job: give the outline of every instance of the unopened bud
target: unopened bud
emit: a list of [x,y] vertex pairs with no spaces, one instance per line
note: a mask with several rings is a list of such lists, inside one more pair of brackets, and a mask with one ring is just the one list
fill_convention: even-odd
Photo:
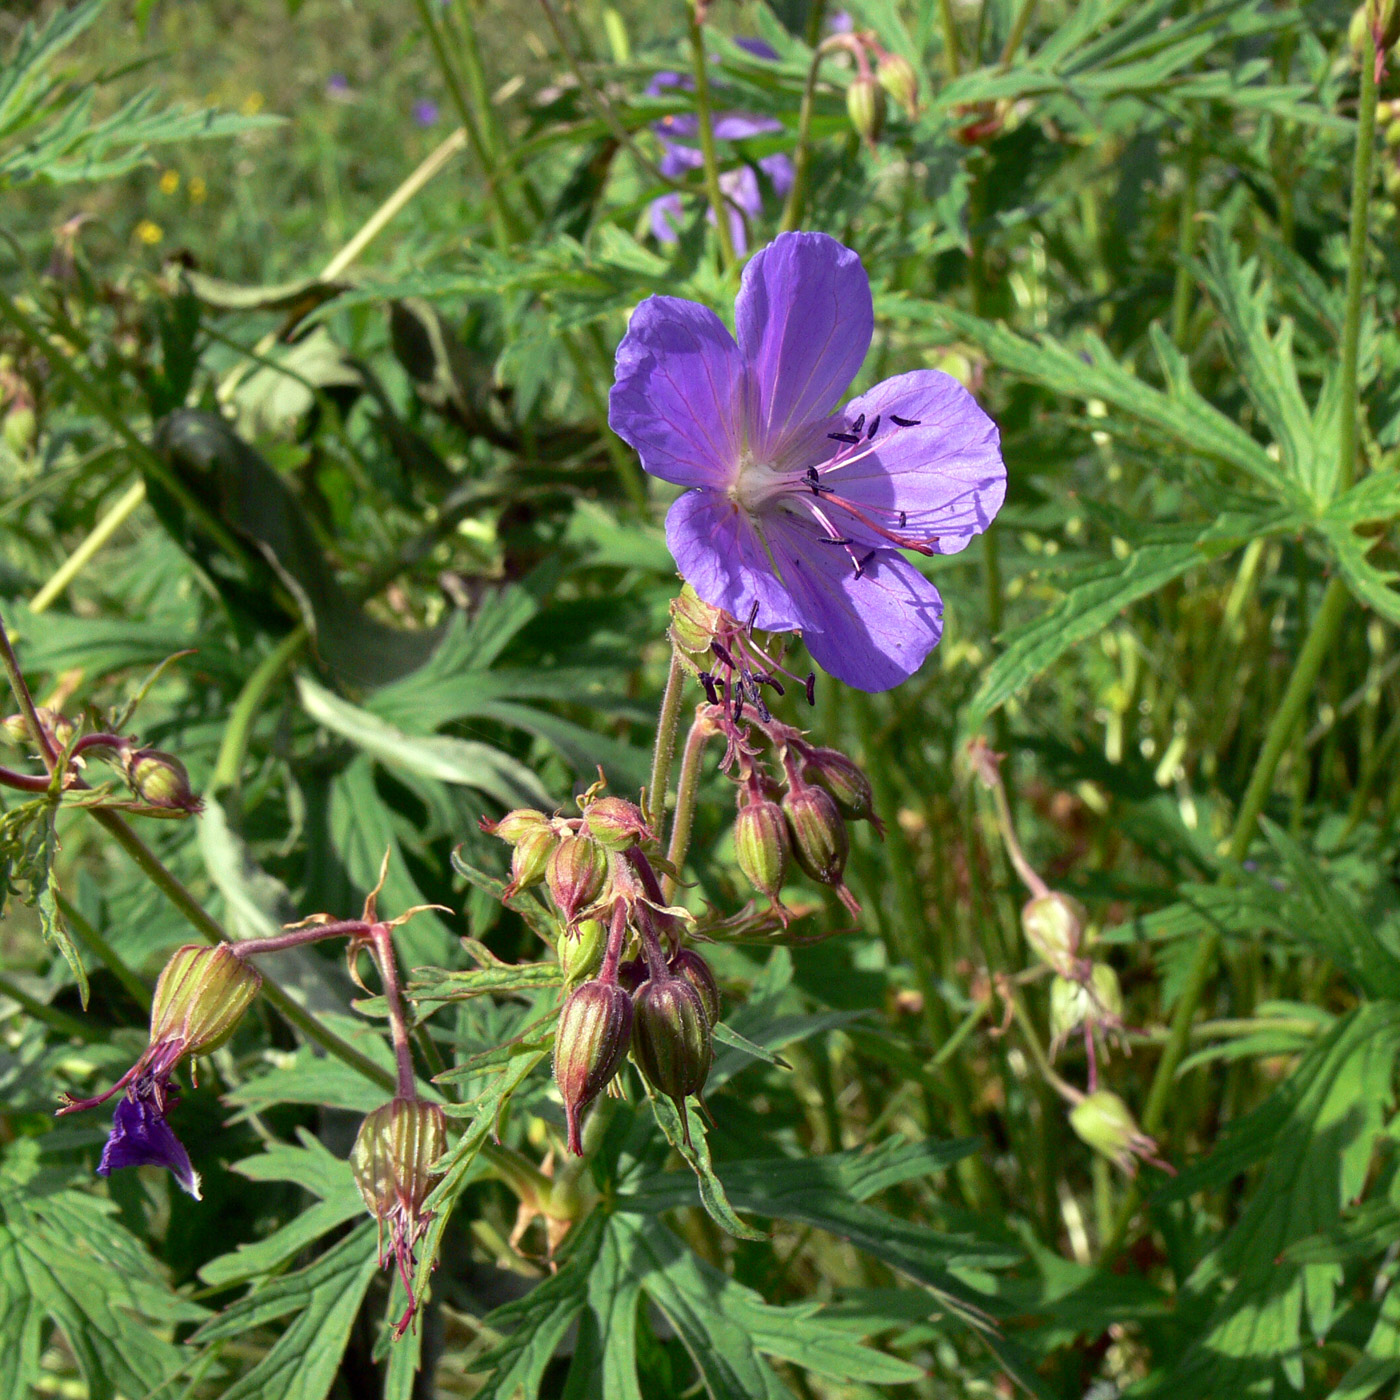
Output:
[[496,836],[513,845],[529,834],[550,828],[550,819],[542,813],[533,809],[513,809],[494,822],[482,817],[479,823],[480,829],[487,834]]
[[885,91],[872,73],[857,73],[848,86],[846,95],[848,115],[854,129],[872,147],[878,140],[883,130],[886,106]]
[[918,114],[918,82],[917,75],[911,63],[901,55],[887,53],[878,62],[876,73],[880,85],[901,107],[911,118]]
[[547,825],[525,829],[515,840],[511,865],[511,879],[503,891],[503,898],[509,899],[522,890],[532,887],[544,879],[550,858],[558,844],[559,839],[552,826]]
[[1069,1118],[1073,1131],[1091,1148],[1111,1160],[1130,1176],[1136,1175],[1138,1157],[1169,1171],[1167,1165],[1156,1159],[1157,1145],[1154,1140],[1142,1132],[1124,1101],[1111,1091],[1100,1089],[1086,1096],[1070,1111]]
[[[65,749],[73,738],[75,731],[72,721],[60,713],[46,706],[40,706],[34,711],[39,724],[54,746],[60,750]],[[33,748],[33,740],[24,714],[13,714],[3,720],[4,737],[17,746]]]
[[580,911],[594,903],[602,892],[608,872],[608,859],[603,849],[591,836],[584,834],[566,834],[548,857],[546,876],[550,894],[566,925],[572,925]]
[[436,1180],[431,1169],[446,1149],[446,1118],[440,1106],[417,1098],[397,1097],[365,1116],[350,1155],[353,1176],[368,1209],[383,1224],[399,1218],[415,1221]]
[[701,1001],[708,1023],[712,1028],[719,1019],[722,1007],[722,1001],[718,984],[707,962],[693,949],[682,947],[669,960],[669,969],[673,976],[683,979],[694,989]]
[[787,876],[791,857],[791,842],[782,808],[772,800],[760,799],[740,808],[736,817],[734,832],[736,857],[741,870],[753,886],[772,901],[777,901]]
[[600,966],[607,941],[607,928],[597,919],[583,919],[572,930],[562,929],[557,944],[558,959],[567,984],[572,984],[594,975]]
[[585,811],[583,819],[586,830],[604,849],[621,852],[638,843],[654,840],[654,835],[647,825],[640,809],[634,804],[620,797],[608,796],[593,802]]
[[200,811],[204,803],[192,792],[186,767],[175,755],[152,749],[136,749],[128,752],[124,757],[126,779],[139,800],[152,807],[194,813]]
[[1021,918],[1023,931],[1035,954],[1054,971],[1065,977],[1072,976],[1080,945],[1086,914],[1081,904],[1069,896],[1054,891],[1031,899],[1023,906]]
[[702,601],[688,582],[683,587],[679,595],[671,604],[671,619],[670,635],[675,646],[689,657],[694,664],[703,668],[709,664],[711,643],[722,615],[720,609]]
[[632,999],[622,987],[593,980],[581,984],[566,1001],[561,1012],[555,1040],[554,1075],[565,1106],[569,1150],[576,1155],[582,1154],[581,1115],[618,1072],[629,1045],[633,1029],[634,1011]]
[[674,1101],[686,1125],[684,1099],[703,1090],[712,1061],[711,1027],[700,995],[688,981],[669,976],[662,980],[649,979],[636,993],[632,1041],[633,1056],[646,1079],[654,1088]]
[[846,755],[835,749],[821,747],[809,750],[804,756],[803,776],[807,781],[817,783],[832,796],[840,813],[850,820],[874,820],[872,787],[864,770]]
[[1052,981],[1050,995],[1050,1020],[1053,1042],[1061,1043],[1083,1024],[1120,1028],[1123,1002],[1119,980],[1113,966],[1097,962],[1088,972],[1087,978],[1082,976],[1072,979],[1057,975]]
[[38,421],[34,407],[28,402],[16,401],[4,415],[3,426],[0,430],[8,447],[17,455],[24,455],[33,446],[38,430]]
[[153,997],[149,1044],[179,1046],[179,1055],[203,1056],[225,1043],[262,986],[262,975],[239,956],[231,945],[224,943],[213,945],[183,945],[173,953],[158,978]]
[[1348,42],[1352,52],[1359,60],[1366,51],[1367,34],[1374,36],[1378,52],[1384,54],[1400,41],[1400,0],[1364,0],[1351,17],[1348,32]]
[[801,868],[818,883],[835,885],[841,881],[849,849],[849,839],[844,821],[832,797],[824,788],[806,785],[786,793],[781,804],[789,825],[793,852]]

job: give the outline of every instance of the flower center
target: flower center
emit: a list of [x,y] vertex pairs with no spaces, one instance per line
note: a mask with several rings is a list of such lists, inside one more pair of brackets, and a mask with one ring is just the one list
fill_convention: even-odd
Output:
[[769,463],[756,461],[746,450],[741,456],[733,479],[727,491],[728,498],[750,515],[760,513],[774,498],[794,488],[793,474]]

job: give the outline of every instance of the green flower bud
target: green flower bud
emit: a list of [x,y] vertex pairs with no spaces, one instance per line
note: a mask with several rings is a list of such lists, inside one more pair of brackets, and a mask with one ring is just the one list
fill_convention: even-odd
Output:
[[771,800],[759,799],[739,808],[734,827],[734,839],[737,860],[741,870],[753,886],[772,901],[777,901],[787,876],[791,858],[791,842],[782,808]]
[[1054,971],[1065,977],[1072,976],[1082,937],[1083,926],[1086,916],[1083,906],[1070,897],[1054,891],[1034,898],[1024,904],[1021,917],[1023,932],[1037,956]]
[[807,781],[817,783],[832,796],[840,813],[850,820],[874,820],[872,788],[868,776],[854,761],[840,751],[829,748],[813,748],[803,756],[803,776]]
[[202,809],[203,802],[192,792],[187,771],[180,759],[172,754],[152,749],[129,750],[124,757],[125,774],[132,791],[139,800],[152,807],[194,814]]
[[1089,971],[1087,981],[1081,977],[1071,979],[1056,975],[1052,981],[1050,995],[1050,1021],[1053,1041],[1060,1044],[1082,1025],[1105,1025],[1115,1028],[1121,1026],[1122,996],[1118,976],[1109,964],[1097,963]]
[[607,850],[622,852],[636,844],[655,840],[654,834],[647,825],[640,808],[620,797],[610,796],[601,798],[589,805],[583,816],[584,825],[589,835]]
[[878,140],[883,130],[886,106],[885,91],[872,73],[862,73],[853,78],[847,89],[847,107],[849,119],[857,133],[872,147]]
[[684,1098],[702,1091],[712,1062],[712,1043],[709,1019],[699,993],[688,981],[669,976],[662,980],[649,979],[635,994],[635,1017],[632,1030],[632,1054],[648,1083],[674,1101],[685,1124]]
[[1154,1155],[1159,1151],[1154,1140],[1141,1131],[1126,1104],[1112,1091],[1100,1089],[1086,1096],[1070,1111],[1069,1118],[1073,1131],[1091,1148],[1111,1160],[1130,1177],[1136,1175],[1138,1158],[1170,1173],[1173,1169]]
[[670,635],[674,645],[699,669],[707,669],[712,661],[710,647],[722,615],[721,610],[702,601],[688,582],[670,606],[671,616]]
[[[74,736],[75,728],[71,720],[60,713],[46,706],[37,706],[35,712],[41,727],[49,738],[54,747],[60,750],[65,749]],[[13,714],[3,720],[4,737],[16,746],[32,748],[32,742],[27,721],[23,714]]]
[[546,878],[550,894],[566,925],[572,925],[581,911],[595,902],[601,894],[608,874],[608,859],[603,849],[591,836],[584,834],[567,834],[561,839],[548,858]]
[[16,746],[26,746],[29,742],[29,732],[27,723],[24,716],[20,714],[13,714],[6,717],[0,725],[6,740]]
[[182,1055],[205,1055],[225,1043],[260,989],[263,980],[260,973],[239,956],[231,945],[223,943],[214,945],[183,945],[173,953],[158,978],[153,997],[150,1030],[150,1046],[180,1047],[174,1059],[164,1056],[171,1068]]
[[[393,1257],[407,1287],[417,1266],[413,1251],[432,1216],[422,1208],[437,1179],[430,1168],[446,1149],[446,1118],[440,1106],[415,1098],[398,1097],[370,1113],[363,1121],[350,1156],[353,1176],[364,1200],[379,1226],[381,1268]],[[417,1301],[410,1286],[407,1309],[395,1327],[395,1337],[403,1336],[416,1311]],[[385,1226],[390,1237],[386,1248]]]
[[849,841],[845,823],[832,797],[824,788],[805,785],[788,791],[781,804],[789,826],[793,852],[799,865],[812,878],[822,884],[835,885],[840,884],[849,850]]
[[503,898],[509,900],[522,890],[532,887],[544,879],[549,861],[559,842],[559,837],[550,825],[525,830],[515,841],[511,865],[511,879],[503,891]]
[[901,55],[887,53],[878,62],[876,73],[880,85],[901,107],[912,119],[918,112],[918,79],[912,64]]
[[584,919],[572,930],[561,930],[557,945],[558,960],[564,973],[566,984],[572,984],[594,975],[600,966],[607,942],[607,928],[597,919]]
[[718,984],[707,962],[693,949],[682,947],[669,960],[669,970],[673,975],[689,983],[700,998],[708,1023],[712,1027],[719,1019],[722,1008],[722,1000]]
[[37,437],[38,421],[34,407],[27,402],[17,401],[6,411],[1,430],[7,446],[17,455],[27,454]]
[[550,829],[550,819],[540,812],[533,809],[513,809],[494,822],[482,817],[479,822],[480,829],[488,835],[494,835],[511,844],[515,844],[528,834]]
[[585,982],[571,993],[561,1012],[555,1040],[554,1075],[564,1103],[570,1152],[582,1154],[581,1119],[584,1111],[615,1076],[625,1057],[633,1030],[634,1014],[633,1001],[622,987],[594,980]]

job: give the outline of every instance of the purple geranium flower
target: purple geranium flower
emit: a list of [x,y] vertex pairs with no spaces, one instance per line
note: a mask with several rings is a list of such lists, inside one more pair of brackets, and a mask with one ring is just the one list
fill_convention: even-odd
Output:
[[178,1100],[149,1073],[136,1082],[118,1101],[110,1134],[97,1168],[97,1173],[106,1177],[114,1169],[144,1165],[157,1165],[169,1169],[182,1189],[196,1199],[200,1199],[200,1177],[193,1169],[188,1153],[166,1121],[165,1111]]
[[758,253],[745,269],[735,309],[737,341],[710,309],[686,300],[654,295],[638,305],[617,354],[609,423],[638,453],[647,472],[685,488],[666,520],[667,541],[681,573],[703,600],[763,630],[801,630],[813,658],[828,672],[862,691],[887,690],[915,672],[941,635],[942,603],[936,588],[899,552],[954,553],[990,524],[1005,497],[1005,476],[997,428],[962,385],[942,371],[916,370],[887,379],[838,409],[836,404],[865,359],[874,326],[869,282],[857,254],[824,234],[791,232]]
[[419,125],[426,128],[434,125],[439,121],[440,111],[438,104],[432,99],[425,98],[415,102],[413,109],[413,119]]

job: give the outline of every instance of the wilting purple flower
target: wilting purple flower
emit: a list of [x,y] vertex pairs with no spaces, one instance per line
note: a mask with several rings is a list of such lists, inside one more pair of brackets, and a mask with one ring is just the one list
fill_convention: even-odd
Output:
[[688,489],[671,507],[666,524],[668,544],[682,574],[703,600],[763,630],[801,630],[813,658],[829,673],[864,691],[887,690],[915,672],[941,635],[942,603],[936,588],[898,552],[954,553],[989,525],[1005,497],[1005,475],[996,427],[961,384],[942,371],[916,370],[887,379],[838,409],[835,405],[864,360],[874,328],[869,282],[857,254],[822,233],[790,233],[757,254],[745,269],[735,309],[738,342],[708,307],[658,295],[639,304],[617,353],[609,423],[639,454],[647,472]]
[[425,98],[414,103],[412,111],[414,121],[420,126],[425,128],[435,125],[439,119],[440,111],[438,104],[431,99]]
[[98,1175],[108,1176],[114,1169],[153,1164],[169,1169],[182,1189],[196,1200],[200,1199],[200,1178],[193,1168],[188,1153],[166,1121],[165,1112],[177,1100],[149,1074],[136,1082],[118,1101],[111,1131],[97,1168]]
[[[703,166],[703,156],[698,147],[687,143],[698,140],[698,119],[694,113],[670,114],[652,125],[664,148],[658,169],[669,178],[678,179]],[[763,206],[758,174],[751,165],[743,164],[720,175],[720,187],[729,211],[731,241],[739,254],[747,252],[747,221],[761,216]],[[783,130],[780,122],[770,117],[735,111],[715,114],[712,131],[717,141],[741,141]],[[683,212],[681,195],[673,192],[653,200],[649,212],[651,231],[660,242],[674,243],[678,240]],[[791,161],[785,153],[774,153],[756,162],[779,199],[791,188],[794,176]],[[645,95],[658,97],[670,89],[693,90],[693,78],[673,72],[661,72],[653,76]],[[761,40],[742,38],[735,42],[756,58],[775,61],[778,53]],[[709,210],[708,219],[714,223],[714,210]]]

